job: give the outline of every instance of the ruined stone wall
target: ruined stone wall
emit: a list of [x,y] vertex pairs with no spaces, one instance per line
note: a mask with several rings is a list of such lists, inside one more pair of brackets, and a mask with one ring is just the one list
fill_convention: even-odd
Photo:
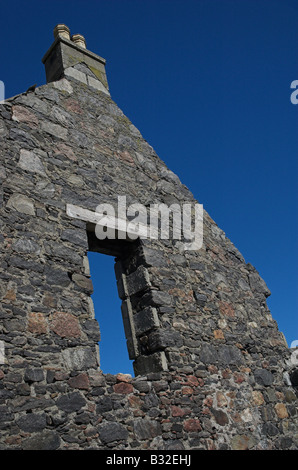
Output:
[[[190,192],[160,159],[134,126],[106,93],[83,82],[81,77],[92,73],[82,67],[72,69],[71,76],[41,86],[31,93],[19,95],[0,105],[1,249],[1,280],[0,339],[5,348],[5,359],[0,366],[0,449],[175,449],[298,449],[297,412],[297,391],[293,379],[297,366],[295,351],[289,351],[267,307],[266,300],[270,292],[254,267],[246,263],[240,253],[210,217],[204,212],[204,242],[199,251],[185,251],[175,240],[137,240],[110,247],[97,240],[89,223],[69,215],[67,205],[74,205],[94,212],[100,203],[117,203],[118,195],[125,195],[129,204],[135,202],[144,204],[196,202]],[[98,346],[100,335],[90,296],[93,290],[87,260],[87,250],[107,251],[116,256],[116,274],[129,353],[135,364],[136,376],[102,374]]]

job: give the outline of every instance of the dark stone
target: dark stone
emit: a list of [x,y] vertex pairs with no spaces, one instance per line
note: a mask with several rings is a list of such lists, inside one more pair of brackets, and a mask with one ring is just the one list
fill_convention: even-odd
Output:
[[47,266],[45,268],[45,273],[47,282],[51,285],[55,285],[63,287],[67,287],[70,283],[71,282],[67,272],[65,271],[60,270],[51,268]]
[[29,438],[24,440],[22,447],[23,450],[57,450],[60,446],[60,438],[57,432],[48,430],[43,431],[43,432],[36,434]]
[[196,301],[199,306],[204,306],[206,304],[207,300],[207,296],[196,291],[194,291],[194,296]]
[[107,444],[116,441],[120,441],[125,440],[125,442],[128,438],[128,432],[126,428],[122,425],[117,423],[107,423],[109,424],[101,425],[99,428],[99,434],[101,441],[105,444]]
[[223,426],[229,423],[229,420],[227,414],[222,411],[223,410],[211,409],[212,413],[217,423],[218,424],[222,426]]
[[24,378],[25,382],[31,383],[35,382],[39,382],[44,380],[44,373],[42,369],[28,369],[25,371]]
[[17,424],[23,431],[31,433],[35,432],[39,432],[43,430],[46,426],[47,425],[46,416],[45,414],[41,414],[29,413],[17,420]]
[[151,333],[148,337],[148,349],[152,352],[163,349],[167,347],[175,347],[180,348],[183,344],[183,339],[179,333],[174,331],[168,330],[158,330]]
[[146,419],[140,419],[135,421],[134,424],[134,432],[136,439],[142,440],[151,439],[161,434],[162,434],[161,426],[159,422],[150,420],[145,418]]
[[181,441],[177,440],[170,440],[166,442],[165,446],[165,450],[183,450],[185,449],[183,443]]
[[85,400],[79,392],[75,392],[67,395],[62,396],[57,400],[57,404],[58,408],[59,408],[67,413],[77,412],[78,411],[84,406],[85,406],[86,402]]
[[20,253],[33,253],[37,254],[40,252],[40,248],[38,244],[33,240],[29,239],[18,239],[12,246],[13,250]]
[[293,386],[294,387],[298,387],[298,369],[294,370],[290,375],[290,380]]
[[84,332],[93,340],[96,342],[100,341],[100,334],[99,325],[97,320],[88,320],[84,322],[83,327]]
[[148,382],[144,380],[136,380],[133,385],[135,389],[142,393],[146,393],[148,392],[150,388]]
[[150,307],[149,307],[134,315],[134,323],[136,335],[138,336],[144,333],[149,331],[155,327],[157,326],[157,315],[155,310]]
[[100,415],[100,414],[104,413],[113,409],[113,405],[112,401],[110,397],[105,396],[97,400],[96,409],[96,413]]
[[290,449],[293,443],[293,439],[290,437],[282,437],[280,440],[280,448],[281,450],[285,450]]
[[79,229],[68,229],[63,231],[61,235],[61,239],[68,242],[79,246],[82,248],[88,248],[87,234],[86,231],[83,231]]
[[91,420],[90,418],[90,414],[84,412],[84,413],[79,414],[75,419],[75,423],[79,425],[85,424],[89,424]]
[[30,134],[20,129],[16,128],[12,128],[10,131],[9,137],[14,141],[17,141],[22,143],[29,147],[35,147],[35,142],[32,138]]
[[259,369],[255,371],[254,375],[256,383],[263,386],[270,386],[273,382],[274,379],[272,373],[266,369]]
[[172,306],[173,302],[172,298],[168,293],[160,291],[155,291],[155,290],[148,293],[143,296],[141,301],[143,306],[145,307],[150,306],[156,306],[154,307],[161,306]]
[[150,285],[150,283],[148,273],[146,269],[142,266],[140,266],[135,272],[127,276],[126,277],[126,285],[128,292],[129,295],[132,295],[147,289]]
[[278,428],[273,424],[269,422],[268,422],[264,424],[263,429],[263,433],[268,436],[273,437],[280,433],[279,432]]
[[218,355],[216,349],[214,346],[206,343],[203,343],[200,350],[200,360],[207,365],[210,364],[214,364],[216,361],[217,363]]
[[143,252],[144,259],[147,266],[164,267],[168,266],[166,261],[160,252],[150,248],[146,247],[144,247]]
[[93,285],[91,279],[86,277],[86,276],[79,274],[73,274],[72,279],[74,283],[84,291],[90,294],[90,296],[93,292]]
[[218,349],[218,353],[219,361],[223,363],[224,364],[234,364],[238,365],[243,363],[243,359],[242,355],[240,351],[237,347],[233,346],[221,345]]
[[153,393],[149,393],[149,394],[145,396],[144,403],[144,409],[147,410],[151,409],[153,407],[157,407],[159,403],[158,397]]
[[0,425],[7,422],[13,421],[14,417],[13,413],[10,412],[6,405],[2,405],[4,406],[0,406]]

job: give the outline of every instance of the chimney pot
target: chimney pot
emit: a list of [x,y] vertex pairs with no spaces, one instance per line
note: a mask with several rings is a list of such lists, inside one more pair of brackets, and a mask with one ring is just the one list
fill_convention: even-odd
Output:
[[64,38],[68,40],[70,40],[70,30],[66,25],[62,24],[58,24],[54,29],[54,38],[60,37]]
[[85,49],[86,49],[86,42],[84,36],[80,34],[75,34],[73,35],[72,35],[71,39],[76,45]]

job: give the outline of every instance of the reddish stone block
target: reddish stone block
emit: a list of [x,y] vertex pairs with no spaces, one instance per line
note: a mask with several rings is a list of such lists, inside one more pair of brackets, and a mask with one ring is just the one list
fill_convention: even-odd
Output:
[[130,374],[128,374],[118,373],[116,377],[117,379],[117,381],[122,382],[130,383],[132,380],[132,378]]
[[199,379],[198,381],[197,377],[193,376],[188,376],[187,379],[187,385],[193,386],[194,387],[199,385]]
[[134,165],[135,164],[133,159],[131,155],[130,155],[128,151],[125,151],[121,152],[117,152],[117,157],[121,159],[124,162],[130,165]]
[[201,430],[201,425],[199,419],[193,418],[192,418],[185,421],[183,427],[185,431],[190,432],[196,432]]
[[83,112],[80,106],[78,101],[77,101],[72,98],[67,98],[64,102],[65,108],[70,112],[72,112],[76,114],[83,114]]
[[122,382],[115,384],[113,388],[115,393],[122,394],[128,394],[133,392],[133,387],[131,384],[123,382]]
[[47,333],[48,329],[48,325],[45,317],[44,314],[40,313],[29,313],[28,318],[28,322],[27,329],[30,333],[38,335],[45,334]]
[[14,121],[21,122],[26,124],[31,128],[37,128],[39,123],[37,116],[26,108],[22,106],[18,105],[16,105],[12,107],[12,118]]
[[182,387],[182,394],[185,395],[190,395],[194,393],[194,392],[193,388],[192,388],[188,386],[184,386],[186,387]]
[[173,418],[174,417],[183,417],[185,414],[185,410],[184,410],[177,406],[172,406],[171,409]]
[[80,337],[81,331],[79,325],[78,319],[69,313],[61,312],[55,312],[52,318],[51,325],[51,329],[59,336],[68,338],[75,337]]
[[233,307],[230,303],[221,301],[219,306],[220,310],[221,313],[225,316],[230,318],[234,318],[235,316],[235,311]]
[[91,387],[90,386],[89,380],[87,374],[79,374],[78,376],[72,377],[70,378],[68,382],[71,387],[74,388],[87,390]]
[[77,159],[71,147],[63,143],[61,143],[57,145],[55,151],[53,152],[57,155],[61,154],[66,157],[73,161],[76,161]]

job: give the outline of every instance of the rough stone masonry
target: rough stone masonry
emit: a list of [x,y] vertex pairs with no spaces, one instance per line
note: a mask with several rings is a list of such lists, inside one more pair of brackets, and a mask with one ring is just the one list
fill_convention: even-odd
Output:
[[[265,302],[270,292],[254,267],[248,263],[205,211],[203,248],[196,251],[181,250],[179,242],[172,240],[97,240],[93,222],[69,216],[66,209],[69,204],[94,212],[100,203],[116,203],[118,195],[126,195],[129,204],[136,202],[147,206],[157,201],[166,204],[196,203],[192,194],[166,166],[110,97],[105,69],[105,60],[88,50],[82,35],[71,36],[66,25],[57,25],[54,42],[43,59],[48,84],[9,99],[0,105],[1,250],[0,369],[0,449],[22,450],[131,449],[143,450],[270,449],[298,449],[297,409],[298,371],[297,350],[289,350]],[[98,251],[115,257],[115,268],[129,355],[134,361],[135,376],[103,374],[100,368],[100,334],[90,297],[93,290],[87,259],[87,251]]]

